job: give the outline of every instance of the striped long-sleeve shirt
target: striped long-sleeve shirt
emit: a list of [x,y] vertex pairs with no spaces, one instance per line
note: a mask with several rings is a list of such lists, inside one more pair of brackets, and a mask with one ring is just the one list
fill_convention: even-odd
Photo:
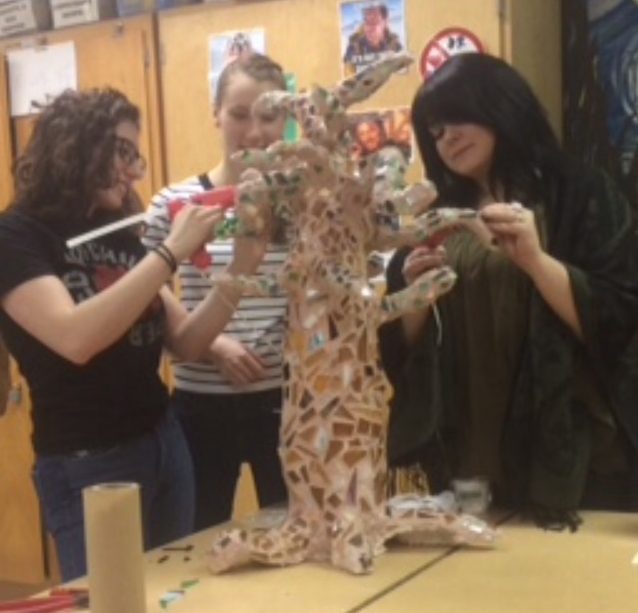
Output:
[[[239,393],[260,391],[279,388],[282,384],[282,341],[287,311],[287,301],[284,295],[273,297],[242,297],[231,319],[224,330],[224,334],[230,335],[259,356],[266,369],[266,375],[262,380],[245,385],[239,389],[232,387],[213,363],[174,362],[175,387],[182,390],[201,393]],[[232,241],[217,241],[207,243],[206,249],[213,259],[212,267],[205,273],[186,260],[179,265],[180,300],[188,311],[193,310],[205,297],[213,285],[208,275],[223,271],[232,258]],[[186,199],[195,194],[211,188],[203,178],[194,176],[182,182],[167,186],[154,196],[148,209],[147,228],[143,241],[148,249],[162,242],[171,230],[167,203],[180,199]],[[276,272],[284,261],[287,253],[284,247],[277,245],[269,245],[264,258],[256,274],[270,274]]]

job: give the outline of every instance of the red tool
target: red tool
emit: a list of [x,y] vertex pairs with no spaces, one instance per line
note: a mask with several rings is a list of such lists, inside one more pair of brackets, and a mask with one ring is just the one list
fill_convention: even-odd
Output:
[[57,588],[50,591],[50,596],[37,597],[0,603],[0,612],[7,613],[53,613],[67,611],[76,611],[81,609],[85,609],[88,605],[88,589]]
[[[236,195],[237,189],[231,185],[230,187],[222,187],[192,195],[188,200],[176,200],[169,202],[168,207],[169,216],[172,223],[177,214],[181,211],[185,204],[192,203],[202,206],[219,206],[224,210],[231,208],[235,205]],[[201,246],[203,247],[191,256],[190,261],[197,267],[201,269],[206,269],[212,262],[210,255],[205,251],[205,246]]]
[[444,244],[447,239],[455,232],[458,230],[458,227],[449,227],[438,231],[432,236],[423,243],[428,247],[433,250],[439,246]]
[[203,192],[191,196],[190,201],[205,206],[219,206],[223,209],[232,208],[235,204],[237,188],[233,186],[226,186]]
[[194,194],[187,199],[182,199],[171,201],[168,205],[171,221],[183,207],[186,203],[193,203],[204,206],[218,206],[225,210],[234,206],[236,197],[236,188],[232,186],[215,189]]

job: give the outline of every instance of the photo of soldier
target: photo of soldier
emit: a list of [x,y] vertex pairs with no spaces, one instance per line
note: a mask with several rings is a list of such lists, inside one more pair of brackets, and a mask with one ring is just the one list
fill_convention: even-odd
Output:
[[345,49],[343,56],[343,68],[345,77],[354,74],[389,53],[401,51],[405,48],[405,32],[403,0],[385,0],[381,2],[371,2],[367,0],[363,2],[346,2],[341,5],[342,31],[342,44]]

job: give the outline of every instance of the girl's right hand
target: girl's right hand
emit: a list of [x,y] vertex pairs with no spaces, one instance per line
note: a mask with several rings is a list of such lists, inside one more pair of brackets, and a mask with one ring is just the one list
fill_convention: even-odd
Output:
[[430,270],[443,266],[445,262],[446,252],[445,248],[442,244],[434,248],[423,245],[414,248],[408,255],[405,260],[403,265],[402,272],[406,284],[410,285],[422,274]]
[[223,218],[223,211],[221,207],[215,206],[211,207],[186,204],[174,218],[169,235],[164,242],[174,255],[178,262],[189,257],[206,243],[215,237],[215,227]]
[[258,355],[254,353],[240,342],[229,336],[222,334],[216,338],[210,349],[210,359],[217,367],[225,378],[234,386],[239,386],[262,380],[266,373],[265,368]]

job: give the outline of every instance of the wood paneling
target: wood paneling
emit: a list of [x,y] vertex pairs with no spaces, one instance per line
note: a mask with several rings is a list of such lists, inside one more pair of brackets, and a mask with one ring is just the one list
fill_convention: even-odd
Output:
[[[30,441],[31,423],[29,416],[29,404],[24,394],[21,402],[17,404],[9,403],[6,414],[0,420],[0,500],[0,544],[0,577],[4,580],[10,580],[18,582],[39,582],[45,578],[45,555],[39,507],[31,478],[31,467],[33,463],[33,454]],[[21,381],[14,363],[12,369],[12,380],[16,382]]]
[[503,57],[519,70],[527,79],[547,111],[553,127],[558,135],[562,135],[561,25],[561,2],[554,0],[535,0],[531,2],[522,2],[518,0],[508,0],[504,5],[503,28]]
[[12,153],[10,123],[8,108],[8,91],[7,82],[6,65],[4,61],[0,61],[0,210],[4,209],[9,201],[13,193],[12,186],[13,183],[11,170],[12,158]]

